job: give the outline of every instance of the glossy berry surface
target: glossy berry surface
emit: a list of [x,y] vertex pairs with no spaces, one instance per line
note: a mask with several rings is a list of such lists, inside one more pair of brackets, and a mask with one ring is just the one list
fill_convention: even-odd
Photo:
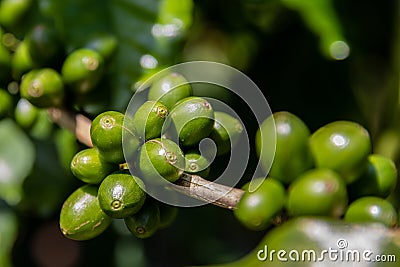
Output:
[[[266,172],[270,165],[269,175],[282,182],[288,184],[294,180],[299,175],[314,165],[309,147],[309,141],[310,131],[301,119],[289,112],[277,112],[265,120],[261,125],[256,134],[256,151],[261,164]],[[273,140],[275,134],[276,140],[276,144],[275,153],[273,154],[273,148],[270,141]],[[274,156],[271,166],[272,153]]]
[[120,171],[108,175],[102,182],[99,188],[98,196],[101,209],[108,215],[113,218],[124,218],[134,214],[140,210],[144,203],[146,198],[146,194],[143,190],[144,186],[143,182],[137,177],[133,176],[127,171]]
[[353,198],[357,198],[363,196],[375,196],[383,198],[387,197],[392,193],[396,186],[397,182],[397,170],[395,164],[391,159],[381,155],[376,154],[372,154],[368,156],[368,161],[367,166],[365,171],[357,181],[349,185],[349,190],[350,194]]
[[238,143],[243,132],[243,126],[240,121],[236,118],[224,112],[215,111],[214,114],[215,123],[214,121],[213,129],[210,134],[210,138],[214,141],[217,147],[217,155],[220,156],[226,154],[230,152],[232,147],[234,147]]
[[182,100],[178,102],[170,112],[170,118],[172,122],[179,137],[179,141],[180,145],[187,147],[197,145],[202,139],[206,138],[210,134],[213,129],[214,121],[214,111],[210,103],[206,100],[202,98],[198,97],[190,97]]
[[205,179],[208,175],[210,171],[210,163],[208,159],[201,155],[198,151],[193,150],[189,151],[185,154],[185,171],[186,173],[195,174],[200,176]]
[[93,50],[86,48],[82,48],[75,51],[68,55],[63,64],[61,72],[64,82],[68,85],[75,91],[79,93],[86,93],[94,88],[98,83],[102,77],[104,61],[101,55],[97,52]]
[[139,146],[140,142],[134,131],[129,119],[126,119],[124,124],[125,115],[115,111],[107,111],[99,115],[93,120],[90,131],[91,139],[94,145],[99,151],[102,158],[107,162],[119,164],[125,162],[125,159],[123,147],[123,138],[127,145],[128,153],[134,155]]
[[86,183],[93,184],[98,184],[109,174],[117,169],[119,165],[109,163],[105,161],[101,158],[97,149],[95,148],[90,148],[79,151],[72,159],[70,168],[74,176],[82,181]]
[[289,214],[293,216],[312,215],[339,217],[344,214],[348,201],[346,186],[342,178],[338,174],[331,170],[327,169],[312,169],[302,174],[291,183],[288,190],[288,199],[286,207]]
[[148,238],[154,234],[159,228],[160,224],[160,212],[159,207],[156,201],[148,199],[140,210],[140,211],[131,216],[124,219],[126,225],[129,231],[134,235],[139,238]]
[[64,203],[61,209],[60,218],[60,227],[63,234],[67,237],[74,240],[86,240],[91,239],[99,235],[107,229],[111,222],[111,218],[104,213],[100,207],[97,195],[98,187],[91,185],[86,185],[79,188],[70,195]]
[[137,159],[136,166],[140,171],[146,182],[150,182],[156,184],[164,182],[163,178],[170,182],[174,182],[180,177],[184,170],[185,166],[185,158],[182,151],[176,143],[168,139],[162,139],[158,138],[147,141],[140,149],[140,153]]
[[143,103],[135,113],[132,120],[132,124],[134,125],[136,131],[142,139],[147,140],[156,138],[160,137],[166,119],[169,114],[168,108],[164,105],[159,102],[153,101],[148,101]]
[[43,108],[47,108],[53,106],[57,106],[61,105],[64,95],[64,85],[61,78],[60,74],[54,70],[49,68],[42,69],[36,69],[31,71],[23,76],[20,88],[21,97],[25,98],[31,102],[35,106]]
[[272,224],[274,218],[284,207],[286,200],[286,194],[285,189],[280,182],[271,178],[266,178],[258,188],[253,192],[248,192],[248,183],[242,187],[245,191],[238,204],[234,212],[235,217],[246,227],[252,230],[263,230]]
[[183,99],[192,95],[192,90],[190,85],[186,79],[181,75],[177,73],[171,73],[156,81],[152,85],[149,90],[148,99],[151,100],[158,101],[165,105],[168,109],[172,109],[172,108],[179,100]]
[[32,127],[37,120],[37,119],[39,115],[39,109],[33,105],[27,100],[23,98],[21,98],[18,102],[15,108],[14,113],[14,117],[16,122],[22,127],[26,129],[28,129]]
[[350,204],[348,208],[344,217],[344,220],[350,222],[355,222],[359,223],[364,222],[378,222],[383,224],[389,227],[394,227],[397,223],[397,213],[391,203],[386,200],[376,197],[364,197],[356,200]]
[[358,123],[347,121],[335,121],[322,127],[312,134],[310,138],[310,146],[315,163],[316,166],[322,168],[329,168],[339,173],[347,183],[353,182],[359,178],[366,168],[368,155],[371,153],[371,143],[368,131]]

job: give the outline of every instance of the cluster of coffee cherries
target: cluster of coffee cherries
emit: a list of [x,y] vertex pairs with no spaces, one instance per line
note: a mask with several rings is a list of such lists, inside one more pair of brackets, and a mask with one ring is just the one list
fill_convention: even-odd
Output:
[[[88,148],[77,153],[71,163],[71,169],[74,176],[86,183],[69,196],[62,207],[60,217],[60,228],[66,237],[77,240],[85,240],[93,238],[102,233],[110,224],[113,219],[123,219],[129,231],[139,238],[146,238],[154,234],[156,230],[168,226],[173,220],[176,214],[176,207],[162,203],[146,193],[147,186],[162,186],[167,182],[174,183],[185,173],[196,174],[206,178],[210,169],[210,160],[202,155],[198,149],[200,141],[206,138],[213,139],[218,157],[231,151],[231,147],[237,143],[243,131],[243,127],[239,119],[227,113],[214,110],[210,102],[204,98],[192,95],[192,87],[184,77],[177,73],[169,73],[151,84],[145,99],[132,115],[113,111],[103,112],[93,120],[90,131],[93,148]],[[176,141],[172,136],[176,135]]]
[[[323,126],[311,134],[308,128],[300,118],[288,112],[277,112],[263,122],[256,136],[256,147],[260,162],[266,169],[270,167],[268,176],[255,191],[249,190],[249,183],[244,186],[245,193],[239,202],[234,214],[237,219],[249,229],[258,230],[266,229],[283,218],[289,218],[299,216],[310,216],[331,217],[357,223],[370,222],[380,223],[388,227],[395,227],[398,223],[398,213],[388,198],[395,188],[397,180],[397,171],[394,162],[390,159],[381,155],[373,154],[370,136],[367,130],[359,124],[351,121],[336,121]],[[271,166],[270,156],[271,152],[270,140],[276,135],[277,144],[274,159]]]
[[52,24],[41,22],[30,29],[24,34],[15,35],[0,28],[0,80],[0,116],[13,117],[21,127],[33,133],[47,122],[49,123],[47,108],[56,107],[69,109],[82,108],[89,113],[91,106],[93,109],[93,101],[99,101],[99,95],[104,95],[101,85],[106,84],[103,80],[107,71],[109,59],[114,52],[118,42],[115,37],[109,34],[97,34],[89,37],[80,47],[68,48],[62,40]]

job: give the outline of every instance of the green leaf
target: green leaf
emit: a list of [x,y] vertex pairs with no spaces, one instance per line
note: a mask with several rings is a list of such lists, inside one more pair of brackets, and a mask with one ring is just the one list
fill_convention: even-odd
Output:
[[282,0],[282,3],[288,7],[299,12],[309,29],[315,33],[320,39],[320,48],[322,52],[326,57],[340,60],[347,58],[350,49],[344,37],[341,23],[334,8],[332,0]]
[[[59,143],[53,135],[50,139],[44,140],[38,140],[35,142],[36,150],[36,159],[31,173],[25,180],[22,187],[23,189],[23,195],[18,207],[22,210],[43,218],[47,218],[55,214],[59,209],[66,198],[73,188],[77,186],[78,180],[73,177],[69,169],[65,169],[63,165],[62,159],[57,149],[61,148]],[[65,150],[65,156],[70,156],[71,151]]]
[[49,14],[55,22],[55,26],[59,31],[63,38],[65,43],[69,50],[72,50],[83,45],[85,40],[89,34],[101,31],[107,31],[109,23],[108,18],[108,1],[101,1],[87,0],[83,1],[75,0],[53,0],[48,3]]
[[1,121],[0,122],[0,198],[2,198],[11,205],[15,205],[20,201],[22,189],[21,188],[23,182],[29,173],[33,165],[35,158],[35,150],[33,144],[23,131],[10,119],[6,119]]
[[173,63],[174,53],[169,53],[175,46],[161,44],[157,42],[152,33],[153,27],[156,22],[162,23],[181,22],[181,29],[186,30],[191,22],[192,0],[103,0],[46,0],[51,3],[47,5],[59,31],[70,51],[82,46],[89,41],[91,37],[103,33],[113,34],[117,39],[118,45],[114,55],[109,63],[108,79],[113,92],[110,108],[123,111],[126,107],[134,89],[134,85],[147,70],[156,68],[159,64],[166,65]]
[[[161,0],[159,11],[156,23],[152,26],[151,32],[157,41],[157,51],[159,63],[162,65],[167,65],[171,62],[170,58],[179,51],[175,51],[180,41],[184,39],[192,22],[192,18],[193,0]],[[142,67],[146,68],[145,63]]]
[[112,88],[116,90],[114,96],[112,106],[119,110],[125,110],[128,101],[131,97],[134,84],[142,74],[141,60],[142,56],[149,54],[155,50],[155,41],[151,34],[151,29],[155,21],[158,7],[158,1],[152,0],[142,1],[144,0],[115,0],[110,8],[113,24],[115,28],[115,33],[118,39],[118,47],[113,60],[110,64],[110,70],[111,84]]
[[187,31],[190,26],[192,22],[192,14],[193,2],[189,0],[163,0],[161,4],[160,10],[158,18],[158,23],[163,24],[177,24],[183,31]]

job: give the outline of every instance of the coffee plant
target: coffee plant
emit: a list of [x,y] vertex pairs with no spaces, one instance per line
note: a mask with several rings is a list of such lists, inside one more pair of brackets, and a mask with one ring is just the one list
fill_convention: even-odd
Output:
[[398,182],[398,165],[400,161],[399,90],[400,80],[400,4],[395,0],[384,4],[367,1],[363,5],[331,0],[312,1],[286,0],[224,2],[220,1],[166,0],[84,0],[0,0],[0,266],[194,266],[307,266],[397,266],[400,260],[399,227],[400,192]]

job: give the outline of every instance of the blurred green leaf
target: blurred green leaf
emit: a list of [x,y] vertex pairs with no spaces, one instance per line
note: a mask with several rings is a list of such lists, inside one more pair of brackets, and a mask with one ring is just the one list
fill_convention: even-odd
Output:
[[84,1],[74,0],[53,0],[48,2],[48,9],[55,23],[56,27],[62,36],[67,48],[71,50],[75,49],[83,44],[89,33],[93,33],[108,30],[109,21],[108,18],[108,1],[98,1],[88,0]]
[[[151,29],[156,19],[159,1],[153,0],[115,0],[110,8],[114,27],[114,33],[118,39],[118,47],[110,66],[111,87],[115,90],[114,93],[112,106],[119,110],[126,108],[127,102],[131,97],[134,84],[142,74],[141,58],[155,50],[155,40],[151,34]],[[153,54],[152,57],[158,57]]]
[[288,7],[299,12],[308,27],[312,31],[320,38],[320,48],[324,55],[330,58],[341,60],[347,58],[350,49],[344,38],[342,31],[342,27],[333,5],[332,0],[282,0],[282,3]]
[[18,231],[18,221],[16,216],[12,210],[6,208],[0,207],[0,266],[5,267],[10,267],[12,266],[10,258],[11,256],[11,251],[14,243],[17,237]]
[[190,0],[164,0],[161,2],[161,6],[158,18],[158,23],[163,24],[177,24],[183,31],[187,31],[190,26],[192,22],[192,14],[193,2]]
[[[71,192],[77,185],[78,180],[73,177],[69,169],[65,170],[53,138],[49,138],[48,140],[37,140],[35,143],[37,149],[36,158],[31,174],[26,178],[23,184],[23,195],[19,207],[22,210],[30,212],[41,217],[48,217],[58,213],[61,206],[64,201]],[[70,152],[64,151],[68,154]]]
[[140,62],[143,72],[138,81],[134,84],[132,89],[136,89],[138,87],[146,80],[159,71],[179,61],[178,57],[182,57],[182,48],[181,43],[186,38],[193,19],[193,0],[161,0],[159,3],[159,7],[155,22],[150,29],[152,38],[156,41],[153,49],[151,53],[145,54],[140,58]]
[[35,159],[35,150],[33,144],[23,131],[10,119],[6,119],[1,121],[0,122],[0,197],[7,201],[11,206],[16,204],[21,200],[22,184],[23,182],[31,170]]
[[[118,39],[118,46],[114,55],[109,64],[108,78],[113,91],[111,109],[124,110],[131,95],[136,81],[140,78],[146,69],[155,69],[160,62],[159,57],[163,57],[161,64],[171,63],[173,58],[171,53],[165,51],[174,48],[170,46],[162,46],[155,41],[153,27],[157,20],[161,23],[178,23],[183,30],[187,29],[191,22],[191,16],[192,0],[165,0],[161,1],[155,0],[88,0],[84,1],[76,0],[52,0],[48,8],[67,46],[70,51],[84,45],[93,37],[101,33],[113,34]],[[171,28],[163,27],[164,31]]]

